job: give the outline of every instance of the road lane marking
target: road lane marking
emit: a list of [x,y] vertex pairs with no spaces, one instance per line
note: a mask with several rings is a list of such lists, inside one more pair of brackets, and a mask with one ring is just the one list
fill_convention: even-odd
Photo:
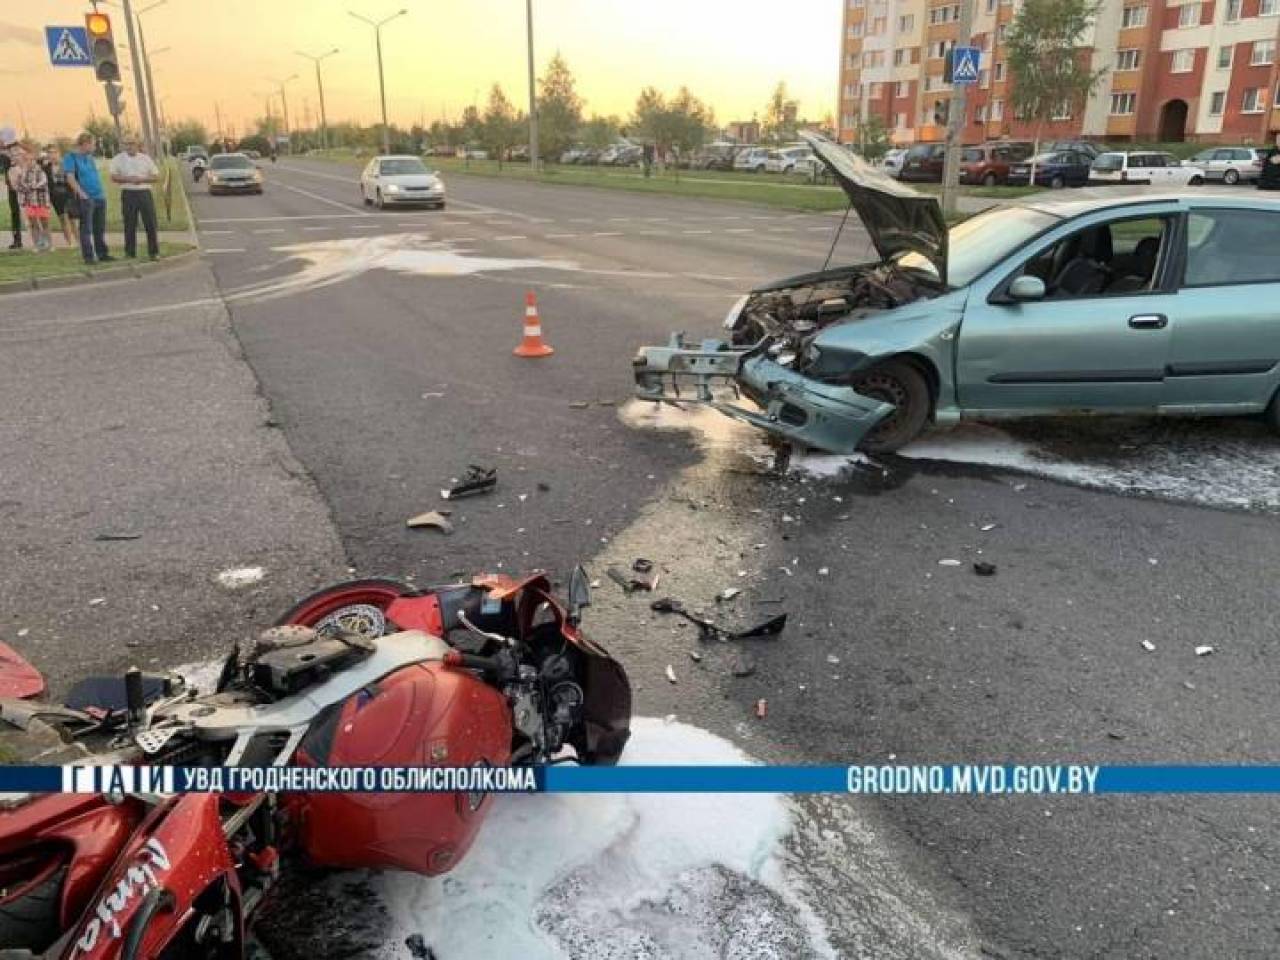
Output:
[[198,218],[199,223],[238,223],[271,222],[304,220],[364,218],[370,214],[348,213],[346,214],[277,215],[273,216],[216,218]]
[[723,232],[737,234],[750,233],[754,232],[754,228],[728,228]]
[[624,235],[620,232],[596,232],[591,235],[598,237],[610,237],[620,236]]
[[327,226],[306,226],[302,228],[305,231],[320,231],[331,230],[335,227]]
[[227,235],[232,234],[236,231],[228,230],[203,230],[201,232],[207,235]]
[[813,226],[806,228],[810,231],[815,231],[830,232],[831,227],[827,225],[821,226]]
[[209,254],[220,254],[241,253],[245,252],[245,248],[205,248],[202,253]]
[[610,217],[608,221],[615,222],[628,222],[633,218],[627,217]]
[[545,223],[553,223],[556,221],[552,218],[533,217],[535,218],[530,218],[529,222],[538,224]]
[[687,235],[694,234],[703,235],[712,233],[712,230],[697,229],[699,230],[683,230],[682,233]]
[[495,241],[506,241],[525,240],[529,238],[524,235],[505,235],[494,237]]
[[[337,201],[319,194],[281,182],[277,180],[274,185],[294,192],[320,202],[339,208],[346,210],[352,210],[355,204]],[[366,217],[374,215],[367,213],[358,213],[357,216]]]
[[251,231],[255,234],[272,234],[283,233],[285,232],[284,228],[262,228]]
[[576,238],[579,235],[575,233],[557,233],[553,234],[545,234],[544,239]]
[[650,222],[665,222],[670,219],[666,217],[648,217],[644,219]]
[[770,227],[768,232],[794,232],[794,227]]

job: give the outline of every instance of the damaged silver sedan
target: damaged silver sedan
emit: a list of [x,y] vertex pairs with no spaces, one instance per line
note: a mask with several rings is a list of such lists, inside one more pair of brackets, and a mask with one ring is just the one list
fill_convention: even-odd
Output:
[[946,426],[968,417],[992,418],[1088,413],[1225,415],[1263,412],[1280,427],[1280,265],[1280,203],[1234,196],[1170,195],[1035,200],[985,211],[947,231],[937,201],[881,174],[829,140],[806,136],[846,192],[880,257],[879,262],[825,270],[759,287],[736,303],[725,320],[726,337],[693,344],[676,334],[668,345],[643,347],[633,363],[638,397],[655,401],[706,404],[793,444],[835,452],[892,452],[915,438],[931,424]]

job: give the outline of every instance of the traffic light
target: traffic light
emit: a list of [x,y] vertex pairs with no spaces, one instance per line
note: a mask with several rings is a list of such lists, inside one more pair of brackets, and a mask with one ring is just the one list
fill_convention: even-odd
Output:
[[121,74],[110,18],[105,14],[95,12],[87,14],[85,18],[86,30],[89,38],[91,58],[97,80],[104,82],[119,82]]
[[125,110],[125,102],[123,96],[123,87],[118,83],[107,83],[105,86],[109,109],[113,117],[117,117]]

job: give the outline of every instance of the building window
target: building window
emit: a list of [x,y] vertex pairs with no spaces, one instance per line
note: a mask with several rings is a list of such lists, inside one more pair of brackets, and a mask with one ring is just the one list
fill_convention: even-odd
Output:
[[1241,16],[1242,0],[1227,0],[1224,18],[1224,22],[1232,23],[1240,20]]
[[992,121],[1000,121],[1003,119],[1004,107],[1004,100],[996,99],[990,103],[990,112],[989,116]]
[[978,104],[974,110],[974,123],[982,123],[986,121],[986,104]]
[[849,39],[857,39],[862,37],[864,32],[864,23],[860,21],[848,27],[847,34]]
[[1261,0],[1259,11],[1259,16],[1269,16],[1276,15],[1280,10],[1280,0]]
[[1110,108],[1110,115],[1121,116],[1133,115],[1135,106],[1136,95],[1130,91],[1125,93],[1114,93],[1111,95]]
[[1181,49],[1173,52],[1171,72],[1176,73],[1190,72],[1194,69],[1195,53],[1194,49]]
[[1055,106],[1051,115],[1051,120],[1056,121],[1068,121],[1072,119],[1072,108],[1070,102],[1065,101]]
[[893,64],[896,66],[903,66],[905,50],[901,48],[894,49]]
[[929,57],[932,59],[944,59],[949,51],[955,46],[955,41],[943,40],[931,43],[929,47]]
[[878,50],[876,51],[865,51],[863,54],[862,63],[863,67],[869,68],[882,67],[885,63],[885,51]]
[[1254,113],[1261,113],[1265,105],[1264,100],[1265,100],[1263,88],[1255,87],[1244,90],[1242,101],[1242,112],[1247,114]]
[[1209,115],[1214,117],[1221,116],[1224,112],[1226,93],[1225,91],[1217,91],[1212,93],[1209,110]]
[[1139,69],[1140,59],[1140,51],[1135,48],[1118,50],[1115,70],[1118,72],[1133,71]]
[[1179,11],[1179,28],[1195,27],[1199,25],[1201,20],[1201,2],[1194,2],[1183,5]]
[[848,5],[850,9],[860,9],[864,7],[865,0],[849,0]]
[[1141,27],[1146,25],[1148,9],[1146,5],[1138,5],[1136,6],[1126,6],[1123,10],[1121,28]]
[[883,84],[879,82],[874,82],[869,85],[869,98],[875,100],[881,99],[883,95]]
[[986,11],[988,14],[992,14],[996,11],[998,4],[998,0],[986,0]]
[[1253,43],[1250,65],[1254,66],[1269,65],[1275,60],[1276,43],[1275,39],[1258,40]]
[[911,32],[914,28],[914,15],[905,15],[898,18],[898,32],[905,33]]
[[981,69],[979,73],[979,87],[986,90],[990,84],[990,75],[988,69]]
[[940,24],[955,21],[959,19],[960,7],[957,3],[956,5],[937,7],[930,10],[929,17],[930,24]]
[[909,83],[905,81],[898,81],[895,86],[895,97],[900,98],[906,98],[909,94]]
[[998,82],[1005,80],[1005,62],[996,62],[994,70],[994,79]]
[[1225,45],[1218,48],[1217,69],[1230,69],[1232,64],[1234,47],[1231,45]]
[[884,34],[886,30],[886,17],[876,17],[872,24],[871,35],[876,36]]
[[1008,25],[1007,23],[1002,23],[997,26],[996,36],[997,42],[1004,42],[1006,38]]
[[907,114],[904,112],[899,112],[895,114],[895,129],[905,129],[907,126]]

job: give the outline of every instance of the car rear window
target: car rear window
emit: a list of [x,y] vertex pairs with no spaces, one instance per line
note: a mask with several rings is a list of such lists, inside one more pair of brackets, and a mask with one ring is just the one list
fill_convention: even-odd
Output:
[[1274,252],[1280,248],[1280,214],[1268,211],[1223,208],[1214,210],[1197,210],[1188,216],[1188,249],[1184,285],[1189,287],[1247,283],[1267,283],[1280,282],[1280,259]]
[[975,148],[973,149],[967,149],[963,152],[962,157],[963,162],[975,163],[984,161],[985,156],[983,150]]

